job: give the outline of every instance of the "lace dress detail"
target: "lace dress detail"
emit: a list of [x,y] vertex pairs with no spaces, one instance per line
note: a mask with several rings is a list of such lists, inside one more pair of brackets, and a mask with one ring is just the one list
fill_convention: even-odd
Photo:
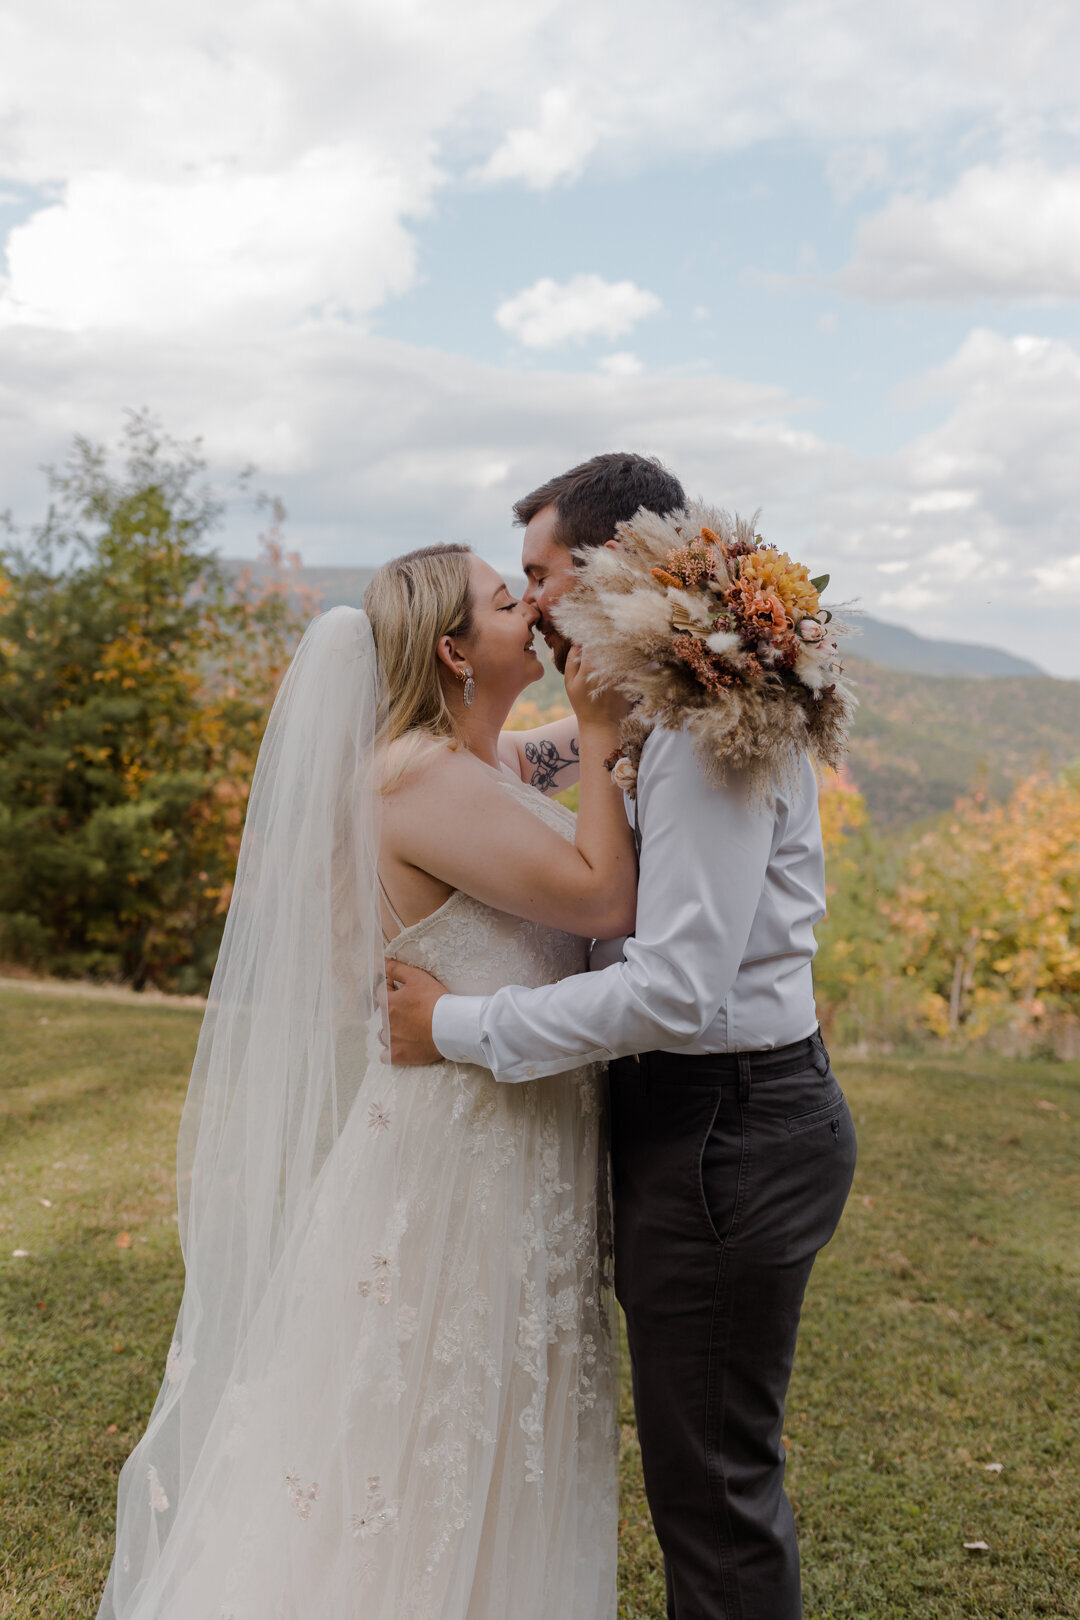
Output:
[[[266,1327],[266,1354],[253,1334],[249,1379],[231,1390],[204,1460],[202,1523],[179,1534],[172,1575],[159,1584],[145,1620],[498,1620],[615,1620],[617,1454],[604,1076],[595,1065],[523,1085],[498,1084],[485,1069],[447,1063],[399,1070],[381,1063],[374,1031],[368,1031],[366,1074],[336,1148],[332,1197],[318,1192]],[[509,982],[537,986],[585,969],[583,940],[492,909],[457,891],[436,912],[397,934],[388,952],[437,975],[451,991],[483,995]],[[318,1332],[324,1255],[348,1258],[347,1343],[325,1342]],[[573,816],[531,788],[505,778],[506,789],[542,820],[572,839]],[[175,1345],[169,1363],[182,1377],[183,1351]]]

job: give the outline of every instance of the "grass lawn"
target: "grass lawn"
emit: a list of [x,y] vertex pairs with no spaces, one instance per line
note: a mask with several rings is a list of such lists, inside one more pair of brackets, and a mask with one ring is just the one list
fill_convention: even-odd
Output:
[[[789,1479],[802,1537],[807,1618],[1080,1616],[1078,1326],[1080,1322],[1080,1069],[1075,1065],[951,1060],[838,1065],[860,1130],[860,1170],[841,1232],[820,1261],[811,1285],[788,1417]],[[110,1553],[116,1475],[156,1395],[180,1291],[173,1167],[176,1127],[200,1016],[194,1009],[121,1004],[0,991],[0,1312],[4,1325],[0,1363],[0,1617],[92,1617]],[[631,1407],[623,1409],[622,1603],[623,1620],[661,1620],[663,1581],[642,1495]],[[989,1551],[964,1551],[964,1541],[985,1541]]]

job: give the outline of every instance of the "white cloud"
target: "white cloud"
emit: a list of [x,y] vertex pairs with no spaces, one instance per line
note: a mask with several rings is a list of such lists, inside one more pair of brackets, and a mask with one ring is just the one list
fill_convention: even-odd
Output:
[[[820,543],[832,554],[834,579],[847,578],[866,593],[866,606],[930,635],[967,640],[993,640],[1057,673],[1080,676],[1080,640],[1075,633],[1080,581],[1070,559],[1076,554],[1076,515],[1080,508],[1080,352],[1068,342],[974,330],[947,363],[923,379],[920,397],[944,401],[949,409],[940,425],[891,456],[843,469],[843,477],[821,499]],[[903,576],[885,590],[874,582],[871,570]]]
[[503,330],[530,349],[549,349],[601,335],[612,341],[628,332],[642,319],[659,311],[662,306],[659,297],[627,280],[612,283],[595,274],[577,274],[562,284],[547,276],[498,305],[494,319]]
[[8,243],[9,274],[0,285],[0,323],[19,322],[82,330],[128,327],[158,331],[213,328],[223,323],[297,322],[317,315],[352,316],[368,311],[408,284],[414,270],[414,245],[401,217],[408,207],[419,208],[423,191],[410,192],[401,175],[373,168],[362,151],[313,151],[275,175],[216,169],[172,184],[107,172],[74,177],[62,202],[46,207],[11,232]]
[[756,507],[763,494],[781,510],[779,470],[800,486],[828,450],[810,433],[792,443],[786,428],[794,403],[782,389],[696,373],[624,376],[615,388],[607,375],[502,369],[373,337],[353,329],[310,326],[284,350],[269,335],[240,330],[200,356],[197,373],[183,334],[150,342],[141,334],[74,335],[21,326],[0,331],[0,446],[3,496],[23,521],[42,510],[43,484],[37,467],[60,456],[74,431],[112,439],[126,405],[148,402],[180,438],[201,433],[215,468],[231,471],[253,460],[262,486],[282,492],[291,512],[290,535],[309,560],[350,562],[380,560],[427,537],[468,537],[509,561],[517,544],[510,522],[511,501],[559,469],[602,449],[630,448],[660,455],[677,468],[693,492],[718,491],[735,506]]
[[644,369],[642,362],[634,353],[626,351],[618,351],[603,357],[597,362],[597,368],[601,373],[613,378],[624,378],[639,375]]
[[1080,166],[1053,171],[1032,163],[997,166],[979,165],[963,174],[949,192],[937,197],[905,196],[895,198],[858,228],[853,261],[838,279],[847,292],[875,301],[896,300],[948,301],[984,297],[1030,300],[1066,299],[1080,297]]
[[577,178],[597,143],[598,131],[592,119],[581,109],[578,99],[569,90],[554,88],[545,92],[541,98],[538,121],[536,127],[517,127],[510,130],[500,145],[478,171],[480,178],[490,181],[521,180],[535,189],[544,189],[561,180],[566,181]]
[[975,491],[958,489],[940,489],[913,496],[909,504],[909,509],[912,514],[953,512],[967,510],[976,503],[977,495]]
[[942,423],[890,457],[863,458],[820,439],[799,422],[801,404],[782,390],[703,372],[652,371],[627,377],[504,369],[367,336],[355,328],[310,325],[283,348],[273,334],[240,329],[194,359],[185,334],[151,340],[139,333],[66,334],[28,326],[0,329],[0,490],[23,521],[42,512],[45,488],[36,467],[60,457],[74,432],[113,438],[124,406],[147,401],[180,437],[201,433],[219,471],[258,462],[261,484],[284,495],[290,510],[290,537],[309,561],[372,562],[436,537],[470,539],[502,566],[514,563],[518,542],[509,518],[511,501],[558,470],[600,450],[625,448],[660,454],[690,491],[747,512],[763,506],[762,532],[833,578],[835,593],[932,636],[997,642],[1064,674],[1080,675],[1080,640],[1074,631],[1080,596],[1075,515],[1080,508],[1080,353],[1069,344],[975,332],[924,387],[947,405]]
[[[913,0],[901,13],[844,0],[725,0],[671,0],[661,9],[639,0],[518,0],[510,7],[479,0],[281,0],[269,9],[259,0],[160,0],[152,6],[121,0],[74,8],[68,0],[25,0],[0,11],[0,180],[48,189],[54,200],[13,235],[5,317],[83,329],[121,324],[168,329],[178,323],[218,330],[250,318],[289,324],[370,309],[408,284],[416,272],[410,231],[452,169],[541,188],[582,174],[747,147],[760,140],[803,138],[838,143],[833,180],[849,191],[882,178],[881,140],[896,133],[949,139],[965,119],[1016,141],[1030,128],[1076,129],[1072,63],[1080,53],[1080,12],[1038,0],[1029,8],[956,0],[943,24],[939,0]],[[1072,239],[1051,198],[1041,260],[1052,289],[1076,273],[1061,261]]]
[[[557,469],[596,450],[623,446],[661,453],[697,492],[764,514],[765,532],[833,574],[842,593],[897,612],[929,634],[987,635],[1078,672],[1080,356],[1071,344],[976,332],[925,385],[942,403],[942,424],[890,457],[862,458],[813,434],[788,393],[700,371],[633,371],[625,351],[605,356],[594,375],[493,368],[364,336],[363,316],[414,279],[413,222],[435,203],[451,172],[535,187],[785,139],[830,152],[833,185],[848,198],[880,185],[904,140],[946,162],[973,131],[1011,156],[995,169],[970,170],[947,195],[900,198],[865,224],[847,282],[864,297],[1076,296],[1078,170],[1039,167],[1032,152],[1080,133],[1074,94],[1080,7],[992,0],[914,0],[900,10],[848,0],[667,0],[516,0],[512,7],[485,0],[184,0],[15,3],[0,12],[0,180],[52,199],[12,234],[0,332],[0,501],[25,516],[41,510],[40,463],[58,457],[74,432],[111,437],[124,407],[148,402],[179,435],[202,433],[219,468],[255,460],[291,504],[293,536],[312,560],[375,560],[437,534],[470,536],[504,562],[513,558],[510,500]],[[515,336],[545,346],[627,334],[657,303],[631,280],[568,297],[572,282],[517,309]],[[696,223],[689,218],[672,260],[694,246]]]

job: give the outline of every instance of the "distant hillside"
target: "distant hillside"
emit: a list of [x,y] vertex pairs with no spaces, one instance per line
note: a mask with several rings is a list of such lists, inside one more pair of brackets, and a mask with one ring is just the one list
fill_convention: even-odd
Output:
[[[338,605],[361,606],[365,589],[376,570],[374,567],[304,566],[297,571],[298,581],[321,592],[320,606],[325,610]],[[222,567],[235,574],[248,567],[257,578],[267,574],[265,566],[254,560],[230,558],[221,558]]]
[[1007,678],[944,677],[883,669],[852,658],[848,666],[858,685],[860,701],[852,737],[849,768],[878,826],[895,828],[949,808],[958,794],[981,782],[993,797],[1003,797],[1017,779],[1040,768],[1056,769],[1080,757],[1080,682],[1028,676]]
[[[858,686],[859,702],[849,752],[849,772],[865,798],[873,823],[883,830],[896,830],[951,808],[957,797],[980,785],[994,798],[1004,798],[1020,778],[1042,768],[1055,770],[1080,758],[1080,683],[1042,677],[984,678],[943,677],[885,670],[852,658],[848,667]],[[545,708],[563,697],[560,679],[549,663],[543,681],[527,689],[525,696]]]
[[949,642],[922,637],[902,627],[878,620],[868,615],[858,614],[852,618],[860,633],[853,641],[854,651],[865,661],[884,668],[940,676],[957,675],[983,677],[1012,676],[1039,677],[1046,673],[1034,663],[996,648],[978,644]]

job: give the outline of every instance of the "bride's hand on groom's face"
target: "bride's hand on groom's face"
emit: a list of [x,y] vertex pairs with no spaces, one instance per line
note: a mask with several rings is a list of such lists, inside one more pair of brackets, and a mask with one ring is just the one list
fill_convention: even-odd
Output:
[[436,1001],[447,992],[439,981],[423,971],[392,959],[385,959],[386,980],[383,993],[390,1044],[389,1052],[384,1050],[383,1061],[397,1065],[413,1065],[439,1062],[441,1056],[432,1039],[432,1017]]
[[581,726],[592,725],[618,726],[626,716],[629,706],[622,694],[614,690],[596,691],[592,683],[595,667],[581,647],[575,644],[568,655],[564,675],[564,682],[568,698]]

